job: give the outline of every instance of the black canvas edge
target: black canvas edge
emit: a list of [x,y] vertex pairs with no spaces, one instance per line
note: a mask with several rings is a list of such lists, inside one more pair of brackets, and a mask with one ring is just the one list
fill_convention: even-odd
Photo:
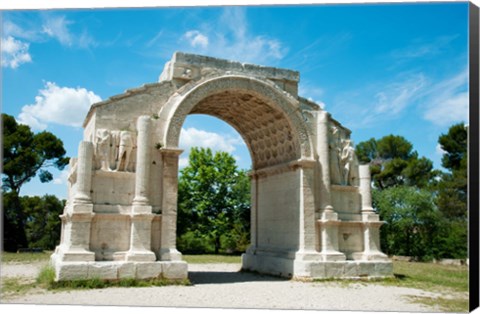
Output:
[[472,311],[479,307],[479,237],[480,233],[479,214],[479,97],[479,7],[470,2],[469,7],[469,129],[469,147],[468,154],[469,166],[468,189],[469,230],[469,310]]

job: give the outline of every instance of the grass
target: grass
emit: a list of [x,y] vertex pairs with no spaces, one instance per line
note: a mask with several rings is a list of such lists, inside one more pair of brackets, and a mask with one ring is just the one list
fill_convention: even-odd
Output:
[[2,252],[1,255],[1,262],[4,263],[28,263],[37,262],[48,261],[52,253],[51,251],[43,251],[45,252],[37,253],[18,253]]
[[468,268],[464,266],[453,266],[428,263],[416,263],[397,261],[393,261],[393,266],[395,278],[374,282],[379,284],[412,288],[441,293],[449,296],[448,298],[440,297],[436,298],[426,297],[412,296],[410,301],[431,306],[436,306],[440,307],[442,311],[451,312],[468,312],[469,306],[468,289]]
[[233,255],[182,255],[183,260],[191,264],[196,264],[217,263],[241,263],[241,256]]
[[446,289],[452,290],[456,292],[468,292],[468,268],[464,266],[457,266],[443,265],[428,263],[415,263],[396,261],[394,263],[394,269],[395,279],[392,279],[391,283],[400,286],[404,286],[437,292],[442,292]]

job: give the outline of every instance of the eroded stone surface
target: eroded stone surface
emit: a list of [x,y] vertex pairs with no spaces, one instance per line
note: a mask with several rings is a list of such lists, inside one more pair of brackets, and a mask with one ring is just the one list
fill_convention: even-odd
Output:
[[392,274],[391,264],[379,248],[379,230],[381,223],[371,207],[370,177],[367,166],[360,169],[349,131],[318,105],[298,95],[299,73],[291,70],[266,67],[177,52],[166,65],[158,83],[146,84],[92,106],[84,123],[84,138],[80,145],[78,158],[72,158],[68,183],[69,196],[62,220],[62,240],[52,257],[59,281],[97,276],[104,279],[161,277],[173,279],[187,278],[188,268],[176,246],[178,162],[181,151],[178,146],[182,126],[188,114],[205,114],[217,117],[233,126],[241,135],[250,151],[252,159],[251,245],[243,258],[243,268],[286,277],[307,277],[320,278],[339,277],[388,276]]

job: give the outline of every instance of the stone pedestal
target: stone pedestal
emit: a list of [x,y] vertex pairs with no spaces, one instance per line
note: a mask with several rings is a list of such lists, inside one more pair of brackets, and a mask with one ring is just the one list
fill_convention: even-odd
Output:
[[89,250],[90,230],[91,222],[94,215],[91,211],[92,205],[82,205],[83,212],[68,213],[61,216],[63,228],[67,232],[64,232],[64,237],[61,244],[56,249],[54,254],[56,259],[60,261],[73,261],[78,262],[95,261],[95,254]]
[[133,212],[131,216],[131,225],[130,248],[128,252],[126,252],[125,259],[127,261],[143,261],[147,262],[156,260],[155,254],[150,250],[151,246],[151,226],[154,216],[151,212],[151,206],[137,206],[139,205],[133,207]]
[[62,237],[60,245],[56,249],[52,259],[59,261],[75,261],[82,262],[95,260],[95,254],[89,250],[90,238],[90,229],[93,216],[93,206],[90,195],[93,158],[93,146],[91,142],[86,141],[82,141],[79,146],[78,153],[78,161],[77,161],[75,191],[73,201],[68,204],[64,210],[64,214],[60,216],[62,220]]
[[346,255],[338,251],[338,228],[340,224],[339,220],[333,219],[328,220],[318,220],[317,223],[319,227],[320,231],[320,249],[320,257],[321,261],[342,261],[346,260]]

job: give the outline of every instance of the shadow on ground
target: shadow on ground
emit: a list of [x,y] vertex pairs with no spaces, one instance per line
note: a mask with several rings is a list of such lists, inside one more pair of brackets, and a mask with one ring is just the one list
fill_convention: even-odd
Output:
[[231,283],[254,282],[262,282],[287,281],[290,279],[266,275],[262,275],[257,273],[241,271],[233,272],[202,271],[190,271],[188,274],[190,282],[194,285],[209,284],[224,284]]

